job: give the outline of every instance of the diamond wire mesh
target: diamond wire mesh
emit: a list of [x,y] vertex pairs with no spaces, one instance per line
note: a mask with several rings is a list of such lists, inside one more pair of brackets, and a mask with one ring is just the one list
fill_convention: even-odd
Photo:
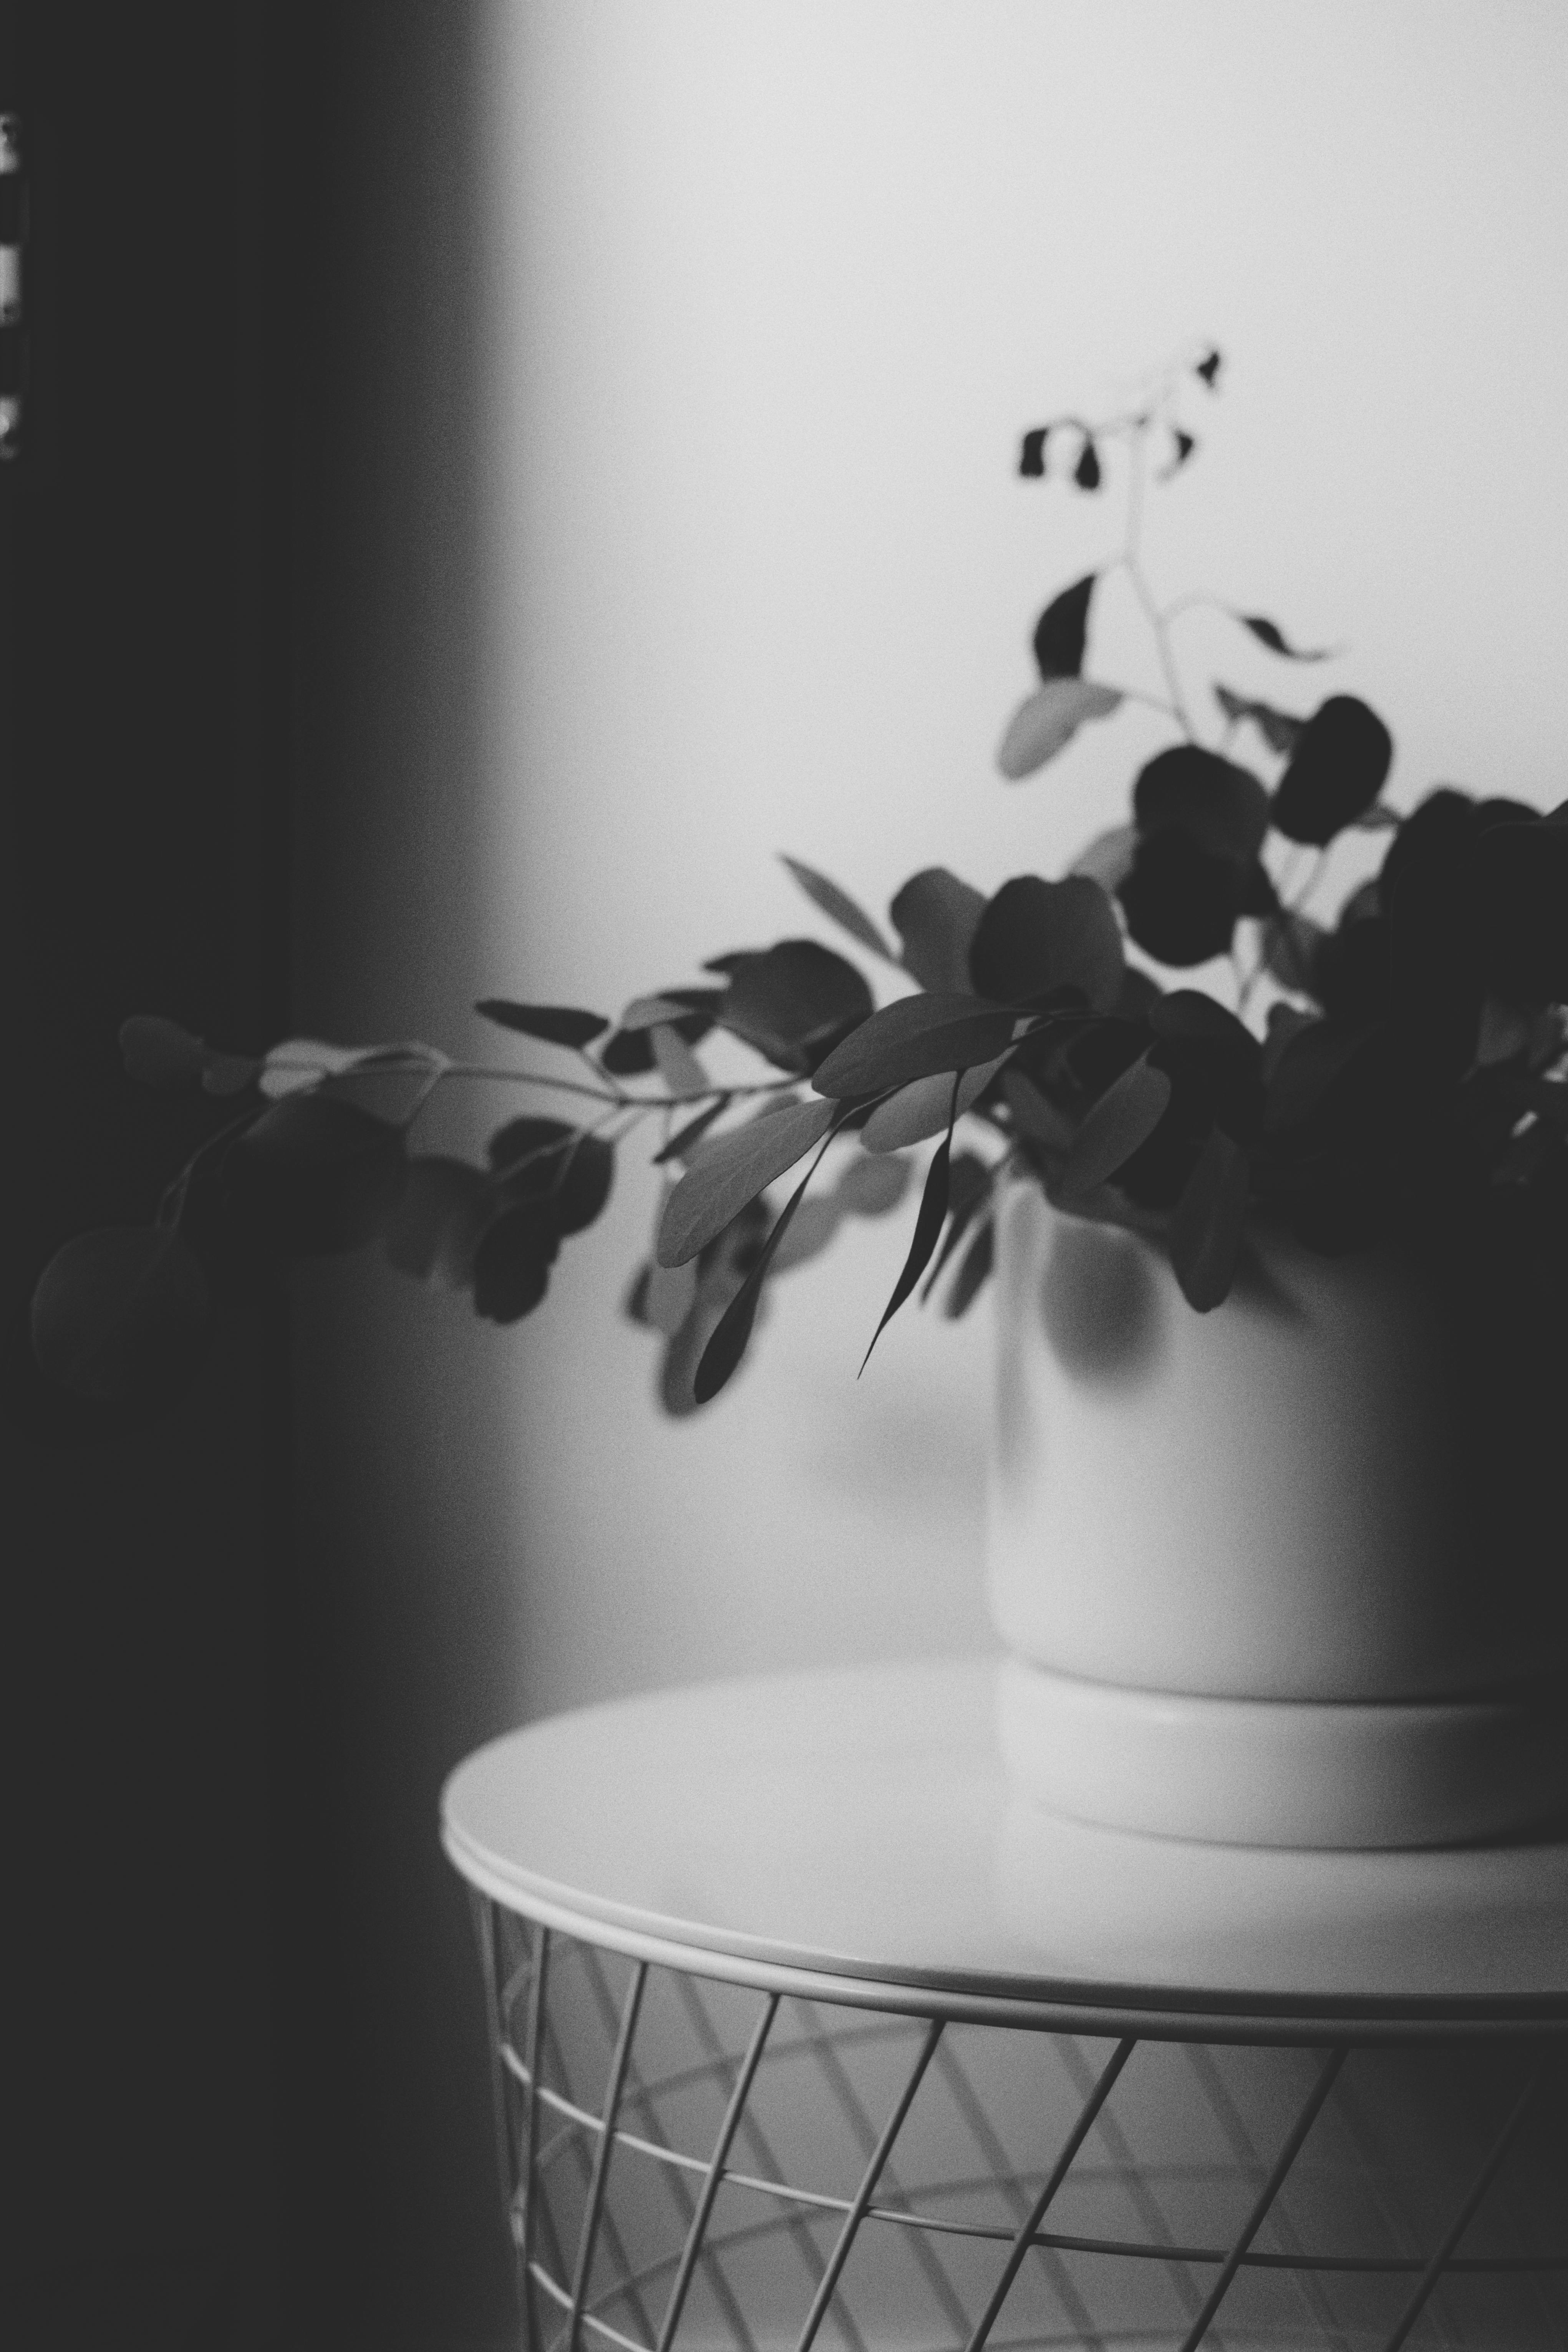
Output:
[[529,2345],[536,2352],[617,2345],[637,2352],[784,2352],[818,2344],[844,2352],[1149,2347],[1397,2352],[1405,2344],[1453,2352],[1534,2352],[1568,2347],[1568,2067],[1561,2045],[1310,2048],[1095,2039],[1051,2032],[948,2023],[795,2000],[632,1961],[544,1929],[478,1898],[498,2061],[499,2137]]

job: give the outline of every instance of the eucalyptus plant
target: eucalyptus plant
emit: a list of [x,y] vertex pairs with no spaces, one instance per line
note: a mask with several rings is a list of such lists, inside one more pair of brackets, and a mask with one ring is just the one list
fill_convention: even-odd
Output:
[[[168,1183],[153,1223],[82,1234],[50,1261],[33,1299],[34,1346],[46,1373],[98,1402],[178,1393],[200,1361],[216,1281],[237,1251],[288,1259],[376,1244],[397,1271],[466,1292],[479,1317],[511,1324],[541,1306],[563,1244],[593,1224],[608,1201],[621,1146],[648,1140],[660,1183],[653,1245],[625,1296],[626,1313],[662,1340],[661,1400],[672,1414],[709,1402],[738,1369],[771,1284],[830,1244],[842,1225],[895,1210],[930,1143],[907,1258],[870,1344],[915,1291],[962,1316],[991,1274],[996,1204],[1006,1184],[1033,1181],[1062,1213],[1132,1227],[1165,1253],[1194,1311],[1220,1307],[1257,1233],[1270,1224],[1322,1254],[1384,1245],[1485,1267],[1504,1261],[1546,1295],[1568,1304],[1568,813],[1439,786],[1402,816],[1383,797],[1394,747],[1382,718],[1348,693],[1290,710],[1213,679],[1200,701],[1177,656],[1178,622],[1210,605],[1295,677],[1328,659],[1265,616],[1191,593],[1162,605],[1145,576],[1141,541],[1147,492],[1194,460],[1199,437],[1183,406],[1215,391],[1221,354],[1203,350],[1113,415],[1054,417],[1022,435],[1018,476],[1091,498],[1121,489],[1123,525],[1113,553],[1048,600],[1032,634],[1037,679],[1005,729],[997,761],[1017,783],[1131,704],[1153,704],[1172,739],[1134,773],[1127,821],[1091,841],[1066,876],[1017,875],[989,896],[942,866],[915,873],[892,896],[885,928],[821,871],[788,856],[794,881],[858,955],[801,936],[725,952],[618,1012],[486,998],[476,1010],[504,1035],[546,1050],[531,1063],[458,1061],[423,1042],[352,1048],[293,1038],[256,1058],[216,1050],[164,1017],[134,1016],[120,1034],[132,1079],[215,1099],[215,1124]],[[420,1121],[434,1095],[457,1084],[539,1092],[557,1111],[506,1117],[479,1163],[421,1148]],[[1088,659],[1096,600],[1110,572],[1123,573],[1148,625],[1164,690],[1152,694],[1094,674]],[[1333,845],[1352,833],[1382,837],[1382,857],[1329,917],[1320,903]]]

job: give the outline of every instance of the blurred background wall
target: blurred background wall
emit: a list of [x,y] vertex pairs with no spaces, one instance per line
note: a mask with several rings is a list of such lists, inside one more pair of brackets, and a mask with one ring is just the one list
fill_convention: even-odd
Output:
[[[224,874],[274,875],[251,975],[223,1003],[132,952],[150,923],[94,921],[115,880],[111,837],[86,913],[69,875],[50,899],[97,975],[69,1049],[134,1006],[342,1036],[495,1045],[462,1008],[488,992],[599,1004],[684,979],[711,952],[825,929],[774,860],[785,849],[829,871],[877,911],[912,869],[945,862],[980,887],[1058,865],[1113,815],[1158,733],[1126,713],[1022,788],[992,768],[1041,603],[1116,543],[1116,504],[1015,478],[1017,433],[1063,407],[1091,412],[1195,336],[1228,354],[1197,461],[1151,509],[1147,561],[1162,593],[1197,583],[1346,655],[1300,674],[1194,621],[1191,670],[1303,709],[1330,684],[1367,694],[1394,730],[1401,803],[1443,778],[1550,804],[1563,794],[1566,448],[1559,419],[1568,290],[1567,19],[1547,0],[340,0],[213,11],[111,9],[52,13],[61,102],[102,176],[76,232],[108,285],[136,282],[100,227],[152,141],[166,153],[173,313],[190,316],[209,437],[168,425],[152,476],[122,447],[113,480],[237,519],[222,548],[191,552],[150,492],[128,523],[84,492],[72,525],[79,580],[125,530],[164,558],[89,629],[62,580],[52,678],[100,700],[62,789],[121,790],[180,841],[163,715],[209,697],[176,761],[187,795],[288,814],[289,861],[242,830],[211,853]],[[549,1708],[725,1671],[984,1645],[977,1564],[987,1369],[984,1314],[952,1330],[907,1314],[853,1377],[901,1255],[903,1228],[866,1226],[783,1285],[755,1360],[710,1415],[670,1428],[652,1403],[653,1344],[616,1312],[653,1217],[653,1189],[630,1160],[603,1223],[568,1251],[539,1317],[504,1332],[357,1260],[294,1279],[291,1450],[285,1385],[196,1400],[150,1480],[140,1451],[68,1477],[36,1430],[16,1439],[36,1522],[28,1758],[69,1725],[79,1761],[27,1885],[39,2145],[34,2231],[67,2276],[92,2173],[93,2060],[76,2026],[95,1978],[79,1830],[93,1790],[135,1791],[103,1819],[143,1987],[210,1982],[119,2043],[156,2131],[117,2143],[136,2195],[93,2213],[117,2307],[137,2245],[205,2243],[253,2310],[251,2264],[284,2278],[281,2342],[479,2347],[510,2326],[476,1966],[461,1898],[434,1841],[441,1778],[479,1740]],[[132,299],[72,362],[78,393],[126,349],[155,422],[169,318]],[[241,2205],[205,2156],[226,2106],[211,2052],[237,2012],[248,2035]],[[161,1614],[69,1603],[113,1528]],[[259,1964],[227,1984],[191,1964],[213,1908]],[[221,25],[205,115],[176,97],[202,22]],[[1130,616],[1106,611],[1105,667],[1141,676]],[[245,935],[216,918],[188,948],[192,971]],[[142,683],[114,751],[113,662]],[[256,1641],[267,1672],[241,1706],[234,1662]],[[265,663],[219,675],[221,645],[271,647]],[[205,1442],[196,1500],[174,1473]]]

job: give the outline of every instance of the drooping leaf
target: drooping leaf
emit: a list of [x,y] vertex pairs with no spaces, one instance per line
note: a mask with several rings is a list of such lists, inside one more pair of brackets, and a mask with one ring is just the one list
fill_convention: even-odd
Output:
[[1249,1182],[1248,1159],[1224,1129],[1216,1127],[1205,1145],[1173,1213],[1170,1231],[1171,1262],[1187,1302],[1199,1312],[1206,1312],[1222,1303],[1232,1285],[1243,1239]]
[[537,1307],[546,1294],[550,1269],[559,1249],[557,1230],[546,1203],[531,1202],[509,1208],[489,1224],[478,1244],[473,1264],[474,1310],[482,1318],[504,1325],[521,1319]]
[[1269,814],[1274,827],[1291,840],[1321,847],[1359,819],[1375,803],[1392,764],[1393,742],[1389,730],[1366,704],[1355,697],[1341,695],[1325,699],[1302,730],[1274,794]]
[[888,1155],[870,1157],[857,1156],[845,1166],[837,1180],[834,1196],[844,1213],[865,1217],[880,1217],[897,1207],[905,1196],[910,1174],[910,1163],[906,1160]]
[[1004,1003],[1026,1005],[1068,988],[1078,990],[1094,1009],[1109,1012],[1120,992],[1124,966],[1121,929],[1106,889],[1086,875],[1072,875],[1057,884],[1031,876],[1016,877],[1003,885],[986,904],[970,947],[970,979],[981,995]]
[[554,1119],[525,1116],[509,1122],[490,1137],[486,1151],[491,1165],[493,1188],[509,1206],[535,1205],[546,1210],[556,1234],[565,1236],[584,1230],[597,1218],[606,1202],[614,1181],[615,1148],[600,1137]]
[[457,1289],[467,1288],[472,1282],[475,1253],[494,1205],[484,1171],[453,1157],[424,1155],[409,1159],[401,1191],[384,1233],[384,1253],[390,1265],[415,1277]]
[[487,1020],[508,1030],[572,1048],[584,1047],[609,1028],[608,1019],[593,1012],[571,1007],[527,1004],[497,998],[478,1001],[474,1010]]
[[1078,856],[1069,870],[1073,875],[1083,875],[1099,883],[1105,891],[1115,894],[1131,868],[1138,838],[1136,827],[1124,824],[1099,834]]
[[968,956],[971,941],[985,904],[984,895],[942,867],[931,867],[913,875],[894,897],[889,908],[890,919],[900,939],[902,966],[923,988],[935,993],[966,992],[970,986]]
[[1168,832],[1183,834],[1207,855],[1246,864],[1258,857],[1269,823],[1269,799],[1264,785],[1250,771],[1197,746],[1184,743],[1159,753],[1142,769],[1133,786],[1133,812],[1137,831],[1144,837]]
[[405,1170],[401,1130],[356,1106],[317,1092],[294,1092],[273,1103],[241,1136],[225,1165],[230,1204],[237,1218],[266,1245],[289,1255],[327,1255],[351,1250],[384,1233],[396,1203]]
[[1287,754],[1294,748],[1307,722],[1299,717],[1281,711],[1265,701],[1242,696],[1217,683],[1212,690],[1226,716],[1235,722],[1248,720],[1256,727],[1269,749],[1279,754]]
[[1085,721],[1106,717],[1118,709],[1125,697],[1111,688],[1078,677],[1051,677],[1027,696],[1012,716],[996,754],[998,770],[1009,781],[1019,781],[1035,772],[1064,749]]
[[[912,1082],[875,1108],[860,1134],[867,1153],[883,1154],[905,1150],[939,1133],[948,1125],[953,1097],[951,1074],[940,1073]],[[962,1117],[974,1103],[1004,1064],[1005,1055],[964,1071],[959,1084],[956,1115]]]
[[171,1401],[184,1390],[198,1367],[205,1343],[209,1289],[202,1267],[185,1244],[170,1228],[117,1227],[92,1229],[68,1241],[46,1266],[34,1290],[30,1316],[32,1345],[40,1370],[56,1386],[98,1405]]
[[973,1235],[943,1305],[944,1319],[956,1321],[964,1315],[993,1271],[994,1243],[994,1220],[988,1215]]
[[875,1013],[824,1061],[813,1077],[816,1093],[844,1101],[882,1093],[940,1071],[957,1072],[995,1059],[1012,1042],[1013,1014],[985,1003],[973,994],[931,994],[902,999]]
[[1081,451],[1074,470],[1073,480],[1079,489],[1091,492],[1100,489],[1102,478],[1102,471],[1093,436],[1086,435]]
[[1018,467],[1019,476],[1027,478],[1040,478],[1046,475],[1047,447],[1051,425],[1026,430],[1022,438]]
[[730,1098],[727,1095],[720,1097],[678,1129],[653,1158],[651,1165],[661,1166],[676,1160],[688,1160],[705,1133],[729,1106]]
[[820,1159],[820,1152],[773,1226],[752,1266],[719,1320],[699,1362],[692,1384],[695,1401],[700,1406],[710,1401],[726,1384],[742,1360],[752,1328],[764,1280],[777,1251],[786,1236]]
[[1164,1115],[1171,1100],[1171,1081],[1164,1072],[1152,1066],[1145,1054],[1126,1069],[1089,1109],[1067,1152],[1058,1181],[1064,1196],[1090,1193],[1115,1173],[1152,1135]]
[[1098,574],[1089,573],[1061,593],[1043,611],[1033,635],[1033,650],[1042,681],[1079,677],[1085,655],[1089,610]]
[[694,1257],[730,1223],[740,1211],[787,1171],[829,1131],[837,1116],[836,1103],[813,1098],[707,1141],[672,1192],[663,1217],[656,1255],[658,1265],[674,1267]]
[[674,1026],[661,1023],[651,1027],[650,1035],[656,1064],[669,1094],[677,1099],[697,1098],[711,1090],[710,1077],[691,1047],[686,1044]]
[[933,1155],[927,1175],[909,1255],[860,1366],[862,1374],[882,1330],[911,1294],[935,1250],[949,1208],[949,1176],[952,1134],[951,1127]]
[[1161,963],[1188,968],[1228,950],[1246,893],[1247,871],[1232,859],[1208,855],[1186,833],[1170,830],[1142,837],[1131,869],[1118,893],[1133,942]]
[[1331,657],[1332,648],[1307,649],[1292,646],[1276,623],[1265,616],[1237,614],[1234,616],[1259,641],[1279,656],[1297,661],[1312,662]]
[[945,1235],[920,1294],[922,1306],[929,1300],[945,1268],[978,1212],[989,1202],[994,1171],[973,1153],[961,1152],[951,1157],[948,1179],[948,1215]]
[[869,950],[895,964],[900,961],[875,924],[853,898],[828,877],[803,862],[781,853],[781,859],[803,891],[815,904]]
[[731,959],[731,977],[718,1011],[720,1024],[784,1069],[805,1074],[840,1038],[866,1019],[874,1008],[874,1000],[863,974],[845,959],[813,940],[784,940],[768,950]]
[[126,1075],[137,1083],[165,1089],[193,1086],[200,1080],[205,1054],[201,1042],[178,1024],[158,1015],[130,1016],[120,1025],[119,1043]]

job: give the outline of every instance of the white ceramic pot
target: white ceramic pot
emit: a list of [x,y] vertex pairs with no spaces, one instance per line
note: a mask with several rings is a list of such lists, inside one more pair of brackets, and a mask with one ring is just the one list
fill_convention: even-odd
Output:
[[1188,1307],[1159,1244],[1114,1227],[1060,1217],[1031,1183],[1014,1186],[1000,1207],[995,1285],[999,1334],[989,1541],[992,1613],[1012,1655],[1001,1698],[1003,1743],[1019,1782],[1060,1812],[1112,1825],[1226,1842],[1324,1846],[1419,1846],[1508,1835],[1568,1811],[1568,1568],[1551,1458],[1563,1449],[1516,1360],[1488,1365],[1472,1329],[1416,1273],[1383,1255],[1320,1258],[1284,1237],[1257,1241],[1231,1298],[1207,1316]]

